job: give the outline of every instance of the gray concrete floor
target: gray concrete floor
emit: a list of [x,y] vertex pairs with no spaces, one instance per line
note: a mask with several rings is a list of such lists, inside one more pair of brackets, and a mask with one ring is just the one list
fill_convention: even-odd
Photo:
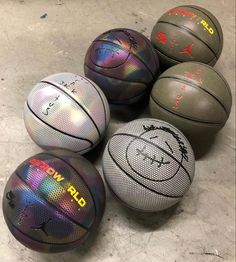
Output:
[[[30,139],[25,129],[22,117],[22,108],[27,95],[35,83],[44,77],[53,73],[66,71],[83,74],[83,61],[86,50],[93,39],[99,34],[109,29],[119,27],[126,27],[135,29],[149,36],[152,28],[159,16],[168,9],[180,4],[196,4],[210,10],[219,20],[223,28],[224,36],[224,48],[220,59],[215,67],[223,74],[229,83],[235,99],[235,14],[234,0],[213,0],[177,1],[171,0],[159,1],[155,0],[147,1],[142,0],[132,1],[122,0],[118,1],[46,0],[0,0],[0,164],[0,193],[1,199],[5,183],[10,175],[23,160],[36,153],[42,151]],[[29,250],[16,241],[7,228],[0,210],[0,261],[6,262],[23,261],[132,261],[179,261],[235,261],[235,101],[234,99],[231,115],[225,127],[217,136],[214,142],[196,162],[196,172],[195,179],[190,190],[180,204],[169,210],[156,214],[138,214],[121,206],[107,190],[107,205],[104,217],[99,230],[86,243],[76,250],[60,254],[42,254]],[[130,115],[120,113],[119,120],[113,115],[108,132],[108,137],[125,122],[138,116],[131,111]],[[88,154],[88,158],[94,163],[101,173],[100,158],[105,142],[92,153]],[[44,13],[48,13],[46,19],[39,19]],[[147,116],[146,110],[137,117]]]

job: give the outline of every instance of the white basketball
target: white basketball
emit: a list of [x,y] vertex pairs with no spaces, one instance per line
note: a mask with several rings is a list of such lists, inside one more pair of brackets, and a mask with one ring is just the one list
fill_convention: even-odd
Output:
[[40,81],[32,90],[29,95],[24,107],[24,119],[26,128],[33,141],[41,147],[45,149],[60,148],[68,149],[82,154],[94,148],[103,138],[109,122],[110,116],[109,106],[106,97],[98,86],[88,78],[70,73],[59,73],[47,77]]

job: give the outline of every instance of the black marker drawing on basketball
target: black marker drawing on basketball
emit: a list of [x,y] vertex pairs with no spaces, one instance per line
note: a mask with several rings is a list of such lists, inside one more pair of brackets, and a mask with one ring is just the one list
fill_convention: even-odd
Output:
[[[168,127],[164,126],[156,126],[152,125],[148,126],[143,125],[144,132],[143,132],[138,136],[133,138],[126,148],[126,159],[129,166],[137,175],[147,180],[151,181],[160,182],[171,180],[179,171],[181,167],[185,172],[189,179],[191,184],[191,179],[187,171],[183,165],[183,161],[188,162],[188,153],[187,148],[185,144],[182,140],[180,136],[172,129]],[[141,166],[136,164],[140,161],[144,163]],[[168,142],[168,137],[171,141],[171,146]],[[170,166],[168,169],[168,164]],[[145,166],[145,170],[143,169]]]

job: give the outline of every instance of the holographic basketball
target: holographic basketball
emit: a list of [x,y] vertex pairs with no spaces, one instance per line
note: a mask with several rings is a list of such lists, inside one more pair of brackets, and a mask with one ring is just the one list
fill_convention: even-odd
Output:
[[102,34],[95,39],[88,50],[85,58],[84,67],[85,75],[99,85],[104,92],[109,102],[116,104],[127,104],[135,102],[142,98],[146,93],[148,89],[153,83],[157,77],[159,70],[159,61],[156,53],[150,41],[143,35],[131,29],[124,29],[113,29]]
[[126,205],[136,210],[152,212],[163,210],[173,205],[182,199],[184,195],[188,190],[193,180],[195,164],[194,155],[191,147],[188,141],[180,131],[173,126],[165,122],[154,119],[139,119],[130,122],[120,129],[112,136],[107,145],[103,157],[103,166],[104,176],[107,183],[112,192]]
[[216,17],[210,12],[202,7],[191,5],[182,5],[169,10],[161,16],[152,30],[151,39],[152,42],[157,51],[162,68],[166,68],[182,62],[192,61],[196,61],[211,65],[212,67],[217,61],[221,54],[223,46],[223,34],[221,26]]
[[92,232],[96,229],[103,215],[105,203],[105,192],[102,180],[97,170],[83,157],[69,151],[63,150],[54,150],[41,153],[31,157],[23,162],[10,177],[5,188],[2,205],[4,217],[9,229],[16,239],[28,248],[41,252],[62,252],[79,246],[87,237]]
[[47,77],[40,81],[31,91],[25,104],[24,111],[24,119],[26,128],[29,134],[36,144],[45,149],[62,148],[71,150],[82,154],[94,148],[103,138],[109,122],[110,116],[109,106],[105,96],[98,86],[90,80],[84,77],[70,73],[59,73]]

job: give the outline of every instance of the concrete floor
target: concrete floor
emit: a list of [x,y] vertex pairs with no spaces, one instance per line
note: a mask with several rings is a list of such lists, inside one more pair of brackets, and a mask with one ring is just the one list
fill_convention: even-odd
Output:
[[[0,193],[1,197],[7,179],[15,169],[23,160],[36,153],[42,151],[30,139],[25,129],[22,117],[22,108],[27,95],[35,83],[44,77],[53,73],[66,71],[83,74],[83,61],[86,50],[93,39],[99,34],[109,29],[119,27],[126,27],[135,29],[149,36],[152,28],[159,16],[167,10],[180,4],[196,4],[210,10],[219,20],[223,28],[224,36],[224,47],[221,57],[215,67],[223,74],[229,83],[235,99],[235,14],[234,0],[214,0],[178,1],[170,0],[160,1],[152,0],[148,1],[142,0],[132,1],[122,0],[118,1],[46,0],[35,1],[25,0],[0,0],[0,164]],[[196,162],[196,172],[195,179],[190,190],[180,204],[169,210],[155,214],[138,214],[125,208],[113,198],[107,189],[107,205],[104,217],[99,230],[86,243],[76,250],[60,254],[42,254],[29,250],[16,241],[7,228],[0,210],[0,262],[29,261],[71,261],[136,261],[162,261],[192,261],[235,261],[235,101],[234,99],[231,115],[225,127],[217,136],[213,144],[209,144],[204,153]],[[125,122],[136,117],[147,116],[147,109],[139,115],[118,113],[113,110],[107,138],[119,127]],[[87,156],[97,167],[101,173],[100,161],[105,142]],[[44,20],[39,18],[46,13]]]

